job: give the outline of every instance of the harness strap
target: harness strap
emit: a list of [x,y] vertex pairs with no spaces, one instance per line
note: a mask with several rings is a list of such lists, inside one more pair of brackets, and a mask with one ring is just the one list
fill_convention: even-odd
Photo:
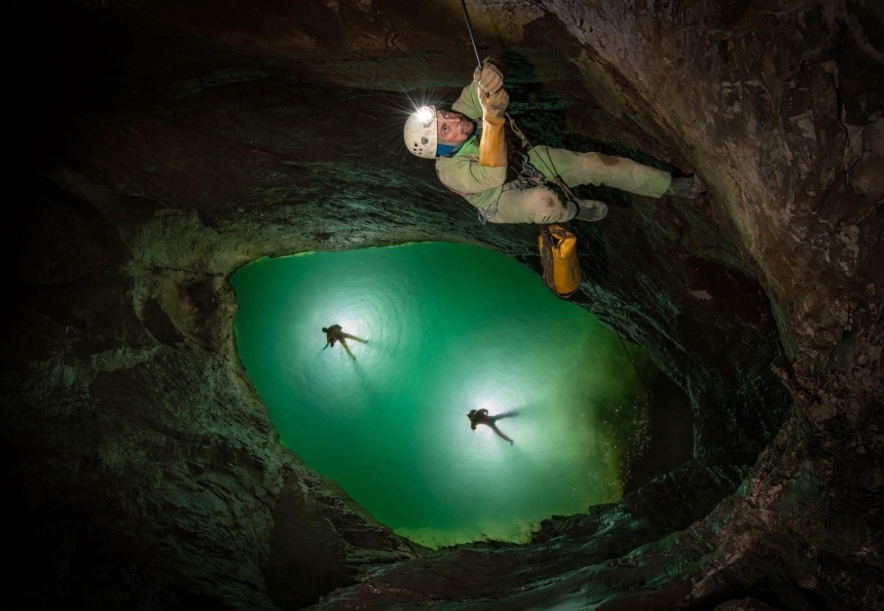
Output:
[[[508,153],[508,159],[507,174],[512,177],[502,185],[502,191],[523,190],[540,186],[557,187],[561,190],[560,196],[577,204],[578,200],[564,181],[556,174],[552,183],[532,164],[526,151],[532,148],[524,134],[509,114],[505,113],[510,130],[521,142],[521,147],[513,147]],[[498,209],[498,202],[494,202],[482,208],[477,208],[478,222],[483,225],[487,225],[487,220],[497,215]],[[465,198],[470,194],[464,193],[452,188],[443,181],[437,167],[436,173],[440,183],[453,193]]]
[[[529,183],[527,186],[535,186],[538,184],[545,184],[547,180],[545,176],[538,171],[528,160],[527,156],[523,156],[526,157],[522,161],[522,167],[517,178],[514,182],[518,183],[523,180],[523,176],[530,181],[535,179],[534,173],[540,176],[543,182],[533,184]],[[519,128],[513,118],[507,112],[505,115],[512,131],[521,141],[523,150],[531,150],[532,146],[522,130]],[[576,204],[578,200],[569,187],[556,172],[554,178],[556,184],[567,198]],[[521,189],[526,188],[526,186],[515,186],[513,188]],[[551,159],[549,164],[552,166]]]
[[478,218],[479,222],[483,225],[487,224],[487,219],[496,216],[498,211],[498,204],[499,203],[495,202],[483,208],[478,208]]
[[503,186],[503,191],[518,190],[523,190],[527,188],[544,185],[546,182],[546,177],[531,164],[528,155],[520,151],[512,151],[509,156],[509,168],[516,173],[516,177],[508,181]]

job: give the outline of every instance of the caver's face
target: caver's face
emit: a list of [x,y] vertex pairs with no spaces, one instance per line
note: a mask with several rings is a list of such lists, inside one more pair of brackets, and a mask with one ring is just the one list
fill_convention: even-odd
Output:
[[457,145],[462,143],[476,130],[476,124],[467,118],[463,114],[450,110],[437,111],[437,131],[438,139],[441,143],[449,145]]

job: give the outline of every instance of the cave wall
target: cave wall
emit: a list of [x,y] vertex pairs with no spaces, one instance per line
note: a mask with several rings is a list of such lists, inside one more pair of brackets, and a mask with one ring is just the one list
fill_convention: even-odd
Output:
[[613,204],[603,223],[577,225],[586,279],[576,301],[645,349],[691,400],[695,425],[693,461],[632,493],[617,506],[593,508],[586,516],[550,518],[531,546],[484,544],[432,553],[395,536],[283,447],[238,361],[231,325],[237,307],[227,278],[256,257],[444,239],[489,246],[537,270],[536,227],[479,225],[471,208],[437,184],[431,164],[409,157],[400,145],[402,111],[410,94],[452,99],[472,74],[472,52],[458,2],[313,2],[261,6],[129,2],[38,4],[16,18],[20,49],[10,215],[3,246],[14,271],[13,296],[4,305],[2,446],[3,486],[14,524],[3,540],[17,561],[4,580],[11,597],[40,607],[141,608],[301,608],[332,592],[317,608],[380,607],[473,600],[482,609],[602,603],[613,609],[684,605],[702,609],[751,596],[777,608],[875,608],[881,599],[881,385],[882,85],[881,10],[868,2],[697,3],[487,2],[470,10],[482,52],[503,55],[510,69],[512,111],[521,126],[550,144],[623,154],[672,171],[700,174],[710,190],[701,200],[631,198],[602,187],[577,190]]

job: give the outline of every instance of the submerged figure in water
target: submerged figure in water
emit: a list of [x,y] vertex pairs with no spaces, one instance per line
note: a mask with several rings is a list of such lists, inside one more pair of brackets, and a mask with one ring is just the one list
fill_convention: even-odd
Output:
[[478,425],[482,424],[486,425],[494,431],[499,436],[510,443],[510,445],[514,445],[514,441],[497,428],[496,421],[507,417],[514,416],[515,412],[506,413],[496,416],[489,416],[488,410],[483,408],[478,410],[472,409],[467,415],[471,423],[471,429],[475,431]]
[[351,357],[355,359],[355,357],[350,350],[348,345],[345,339],[351,339],[363,343],[367,343],[367,340],[355,336],[344,332],[339,324],[334,324],[327,327],[323,327],[322,332],[326,333],[327,342],[323,350],[330,346],[334,347],[335,342],[339,341],[345,350]]

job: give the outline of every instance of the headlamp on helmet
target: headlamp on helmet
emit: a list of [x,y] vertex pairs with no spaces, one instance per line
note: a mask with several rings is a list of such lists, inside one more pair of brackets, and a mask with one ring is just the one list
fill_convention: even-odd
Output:
[[404,139],[409,152],[419,157],[431,159],[436,158],[437,140],[437,131],[436,110],[434,106],[423,106],[409,116],[404,127]]

